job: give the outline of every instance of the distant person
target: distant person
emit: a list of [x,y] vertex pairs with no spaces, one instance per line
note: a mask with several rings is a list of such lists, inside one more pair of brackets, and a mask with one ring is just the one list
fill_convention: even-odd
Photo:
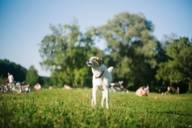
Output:
[[8,73],[8,80],[9,84],[13,84],[14,82],[14,78],[12,74]]
[[176,92],[178,95],[180,93],[180,89],[181,88],[177,87]]
[[14,79],[13,75],[8,72],[8,85],[10,89],[12,88],[14,83]]

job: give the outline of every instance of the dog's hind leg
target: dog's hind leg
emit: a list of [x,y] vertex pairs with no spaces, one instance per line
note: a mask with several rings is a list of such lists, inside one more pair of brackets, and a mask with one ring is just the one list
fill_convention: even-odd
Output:
[[109,103],[108,105],[109,100],[108,102],[109,98],[108,100],[109,96],[108,97],[109,94],[108,89],[109,88],[105,87],[102,93],[102,104],[101,104],[103,108],[105,102],[105,106],[108,110],[109,107]]

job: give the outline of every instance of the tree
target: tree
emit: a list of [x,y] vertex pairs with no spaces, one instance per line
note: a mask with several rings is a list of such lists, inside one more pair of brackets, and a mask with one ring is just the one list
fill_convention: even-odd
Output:
[[30,66],[29,70],[27,72],[26,78],[26,82],[30,84],[31,85],[33,85],[37,83],[39,78],[38,73],[34,66]]
[[48,86],[52,85],[50,77],[44,76],[39,76],[39,77],[38,81],[40,85],[44,86]]
[[25,80],[26,76],[27,69],[24,67],[20,65],[10,61],[6,59],[2,60],[0,58],[0,77],[4,82],[3,84],[5,84],[5,81],[7,78],[7,74],[8,72],[12,74],[13,74],[14,78],[15,81],[19,81],[21,82]]
[[157,63],[156,58],[158,51],[157,52],[158,45],[156,40],[152,34],[154,28],[152,22],[146,19],[143,15],[139,14],[131,14],[126,12],[116,15],[104,25],[98,28],[92,29],[95,33],[95,35],[107,42],[108,54],[112,57],[110,61],[117,67],[114,70],[114,76],[115,80],[123,80],[127,84],[129,88],[135,89],[142,84],[152,84],[155,79],[154,75],[155,75]]
[[[191,56],[192,52],[191,47],[191,42],[186,38],[182,38],[175,40],[169,40],[164,47],[153,35],[154,26],[151,21],[147,20],[145,16],[141,14],[133,14],[125,12],[116,15],[105,24],[99,27],[93,27],[82,33],[78,24],[69,24],[54,26],[50,26],[51,34],[45,35],[41,42],[39,51],[42,58],[41,64],[49,70],[51,71],[51,79],[53,84],[62,86],[66,84],[76,87],[81,87],[85,85],[91,85],[91,78],[90,76],[91,72],[85,64],[89,57],[95,55],[103,57],[105,63],[109,66],[114,66],[113,75],[114,81],[123,80],[126,87],[134,90],[143,85],[148,85],[153,88],[159,82],[177,83],[180,81],[187,81],[192,89]],[[95,47],[98,40],[107,43],[107,49],[102,50]]]
[[169,82],[170,85],[175,84],[177,84],[186,80],[189,86],[189,91],[192,91],[191,82],[192,84],[192,70],[191,72],[192,66],[192,42],[190,42],[188,38],[184,37],[180,37],[179,39],[169,40],[167,41],[164,50],[165,48],[165,52],[168,57],[168,59],[166,62],[160,63],[159,68],[157,72],[156,77],[159,81],[161,78],[164,82],[165,81]]
[[93,46],[93,42],[94,42],[92,38],[91,33],[87,32],[83,33],[80,30],[79,26],[76,24],[64,24],[66,25],[51,26],[50,28],[52,32],[50,35],[46,35],[41,42],[40,47],[40,53],[43,60],[42,60],[41,64],[45,67],[51,71],[52,82],[56,85],[62,86],[66,84],[76,87],[87,85],[91,85],[91,76],[89,79],[84,76],[89,76],[90,72],[90,70],[85,66],[86,62],[91,55],[96,54],[100,54],[102,50],[99,50],[94,47]]

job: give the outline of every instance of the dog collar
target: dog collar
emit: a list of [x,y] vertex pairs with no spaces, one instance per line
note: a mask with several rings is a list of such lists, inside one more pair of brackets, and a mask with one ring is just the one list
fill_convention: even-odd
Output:
[[105,71],[106,70],[102,71],[102,73],[97,77],[95,78],[101,78],[103,75]]

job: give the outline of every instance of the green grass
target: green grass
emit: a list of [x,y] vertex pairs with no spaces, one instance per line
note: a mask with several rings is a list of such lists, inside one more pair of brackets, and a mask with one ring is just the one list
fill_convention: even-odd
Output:
[[188,128],[192,127],[192,94],[172,95],[161,96],[160,94],[151,93],[148,97],[138,97],[133,93],[110,93],[110,110],[102,109],[100,106],[100,101],[101,93],[99,92],[97,100],[98,100],[97,107],[93,108],[90,106],[91,90],[87,89],[76,89],[72,90],[54,89],[51,90],[43,90],[39,92],[33,92],[26,94],[0,94],[0,127],[5,128],[60,128],[64,127],[68,128],[77,128],[81,127],[90,128],[133,128],[137,127],[148,128],[152,127],[155,128]]

